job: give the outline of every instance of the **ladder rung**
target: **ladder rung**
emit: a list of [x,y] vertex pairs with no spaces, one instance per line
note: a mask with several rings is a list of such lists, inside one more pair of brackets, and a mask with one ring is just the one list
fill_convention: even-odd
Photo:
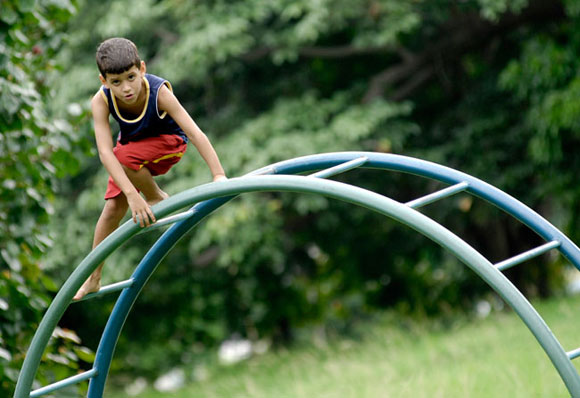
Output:
[[266,167],[247,174],[246,176],[254,176],[267,175],[276,174],[277,172],[276,168],[273,166],[268,166]]
[[347,171],[358,167],[362,165],[368,161],[368,157],[364,157],[357,158],[323,170],[317,172],[309,175],[309,177],[320,178],[325,178]]
[[94,368],[90,370],[76,375],[33,391],[30,394],[30,398],[35,398],[61,389],[71,385],[76,384],[85,380],[95,377],[97,374],[97,370]]
[[191,209],[184,212],[180,213],[161,219],[147,227],[143,228],[139,233],[147,232],[161,227],[166,225],[175,223],[182,220],[186,219],[192,216],[196,212],[192,209]]
[[535,248],[500,262],[495,264],[495,267],[501,271],[502,271],[545,253],[551,250],[560,246],[562,244],[558,241],[551,241],[547,243]]
[[108,285],[103,287],[97,292],[88,294],[82,298],[73,302],[79,302],[87,300],[105,295],[111,293],[119,291],[129,287],[134,283],[134,279],[129,279],[127,280]]
[[576,359],[574,358],[580,357],[580,348],[578,348],[576,349],[571,351],[567,353],[568,358],[571,360]]
[[412,208],[418,208],[434,202],[438,200],[442,199],[463,191],[468,188],[469,184],[464,181],[435,192],[427,195],[423,197],[404,203],[408,206]]

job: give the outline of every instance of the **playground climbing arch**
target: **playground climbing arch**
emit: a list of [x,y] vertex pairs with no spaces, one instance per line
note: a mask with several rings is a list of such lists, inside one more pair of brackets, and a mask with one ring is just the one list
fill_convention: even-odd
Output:
[[[195,187],[175,195],[153,207],[157,222],[144,230],[130,220],[123,224],[85,257],[62,286],[46,312],[32,340],[21,370],[15,392],[14,398],[40,397],[78,383],[89,381],[88,398],[101,398],[117,342],[130,310],[155,269],[165,256],[185,234],[212,212],[238,195],[262,191],[307,193],[321,195],[375,211],[415,230],[450,252],[486,282],[517,313],[546,353],[573,398],[580,398],[580,375],[571,361],[580,356],[580,347],[567,351],[532,305],[502,272],[552,250],[558,250],[576,269],[580,270],[580,250],[570,239],[540,215],[513,197],[487,183],[467,174],[432,162],[399,155],[369,152],[336,152],[312,155],[282,161],[262,168],[241,177]],[[89,300],[107,294],[118,294],[117,300],[103,331],[92,368],[69,378],[34,389],[34,380],[50,338],[77,291],[86,279],[105,258],[137,234],[165,226],[170,226],[152,246],[137,266],[129,279],[102,287],[99,292],[88,295],[84,299]],[[459,237],[418,210],[422,206],[447,198],[458,193],[469,194],[488,201],[533,230],[545,242],[537,247],[496,263],[490,261]],[[397,171],[442,182],[447,187],[411,201],[403,203],[363,188],[328,179],[330,177],[355,168],[370,168],[379,171]]]

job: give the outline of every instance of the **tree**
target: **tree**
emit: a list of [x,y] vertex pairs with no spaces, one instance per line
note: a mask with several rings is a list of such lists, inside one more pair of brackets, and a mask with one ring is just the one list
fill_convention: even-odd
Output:
[[[69,2],[3,0],[0,4],[0,164],[0,315],[0,396],[11,396],[27,346],[50,299],[50,294],[57,289],[56,282],[43,271],[42,261],[53,241],[46,227],[54,211],[55,192],[57,188],[57,178],[74,172],[78,167],[73,146],[79,143],[74,137],[74,129],[71,123],[75,118],[74,109],[68,119],[56,119],[49,113],[46,104],[52,96],[47,80],[57,69],[54,57],[63,40],[62,27],[74,12],[74,5]],[[49,366],[38,376],[41,382],[69,374],[78,367],[78,353],[84,353],[74,332],[59,328],[44,360]]]

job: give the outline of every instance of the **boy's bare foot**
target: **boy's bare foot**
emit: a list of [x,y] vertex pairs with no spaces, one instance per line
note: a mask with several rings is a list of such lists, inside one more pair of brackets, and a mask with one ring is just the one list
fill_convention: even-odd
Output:
[[101,279],[96,277],[90,276],[84,283],[75,295],[73,300],[79,300],[86,296],[87,294],[92,293],[98,292],[101,286]]

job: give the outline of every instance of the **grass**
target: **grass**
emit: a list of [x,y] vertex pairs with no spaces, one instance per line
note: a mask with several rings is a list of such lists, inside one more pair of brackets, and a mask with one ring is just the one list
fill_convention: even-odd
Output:
[[[150,389],[139,394],[139,398],[239,398],[286,398],[305,397],[312,398],[449,397],[507,397],[514,398],[546,397],[553,398],[570,396],[558,374],[545,353],[519,318],[512,312],[497,312],[484,319],[469,320],[465,318],[457,319],[448,327],[442,328],[439,323],[431,321],[420,323],[401,320],[387,314],[367,327],[361,340],[342,339],[323,347],[311,346],[266,353],[236,365],[212,369],[205,380],[193,383],[174,393],[160,393]],[[567,351],[580,346],[580,295],[534,303],[537,308]],[[122,392],[106,394],[115,398],[127,397]],[[575,364],[579,370],[580,357]]]

